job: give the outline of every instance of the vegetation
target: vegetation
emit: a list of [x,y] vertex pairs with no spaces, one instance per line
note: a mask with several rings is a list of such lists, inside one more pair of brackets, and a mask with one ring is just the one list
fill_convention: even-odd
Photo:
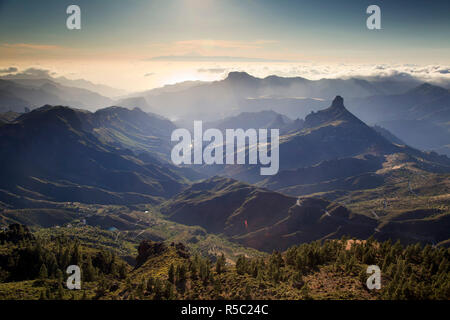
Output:
[[81,294],[66,289],[65,278],[65,271],[69,265],[79,265],[82,271],[82,283],[91,283],[91,287],[94,281],[98,284],[115,279],[120,280],[125,278],[130,266],[109,250],[92,249],[84,245],[79,241],[62,236],[48,238],[36,237],[24,226],[15,224],[9,226],[6,230],[0,233],[0,242],[1,246],[0,257],[0,281],[2,285],[0,291],[0,298],[17,298],[12,287],[22,283],[25,288],[30,285],[37,290],[30,290],[30,296],[23,296],[23,298],[36,298],[35,294],[39,293],[39,299],[63,299]]
[[[318,241],[291,247],[285,252],[275,251],[269,255],[254,257],[240,255],[234,262],[221,253],[214,258],[193,253],[181,243],[167,244],[148,240],[142,241],[137,249],[136,264],[133,268],[115,253],[114,249],[94,248],[83,242],[60,235],[48,237],[36,232],[32,233],[23,225],[13,224],[0,233],[0,299],[211,299],[419,299],[450,300],[450,249],[443,247],[422,246],[418,244],[403,246],[398,242],[379,242],[371,238],[365,241],[344,238],[337,240]],[[72,264],[79,265],[82,271],[82,290],[68,290],[65,283],[67,266]],[[369,276],[366,272],[368,265],[378,265],[382,271],[382,286],[380,290],[368,290],[365,282]]]

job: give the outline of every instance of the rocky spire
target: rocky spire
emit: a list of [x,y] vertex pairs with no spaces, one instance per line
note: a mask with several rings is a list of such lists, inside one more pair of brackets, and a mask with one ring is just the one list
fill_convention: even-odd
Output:
[[335,97],[332,103],[331,107],[336,108],[345,108],[343,103],[344,99],[340,96],[339,95]]

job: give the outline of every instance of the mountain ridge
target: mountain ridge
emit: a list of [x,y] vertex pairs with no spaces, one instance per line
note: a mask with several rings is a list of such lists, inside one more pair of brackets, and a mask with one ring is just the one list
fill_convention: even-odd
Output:
[[[63,107],[45,106],[22,115],[12,123],[1,125],[0,130],[0,144],[2,148],[1,171],[3,189],[19,196],[56,201],[72,201],[110,203],[138,202],[155,201],[152,197],[169,196],[180,190],[185,179],[169,169],[167,165],[153,159],[146,163],[139,159],[131,151],[101,142],[93,133],[85,130],[87,119],[93,114],[87,111]],[[11,196],[2,193],[3,201],[12,201]]]
[[[380,94],[396,93],[391,89],[392,85],[384,85],[383,81],[372,82],[364,79],[351,78],[347,79],[328,79],[310,80],[299,77],[286,78],[272,75],[264,78],[257,78],[245,72],[232,72],[224,79],[210,82],[196,83],[192,85],[173,85],[171,91],[155,89],[139,93],[133,96],[144,96],[151,106],[153,111],[170,117],[213,121],[230,115],[229,109],[244,111],[261,111],[260,106],[255,106],[249,98],[276,97],[283,98],[283,101],[273,101],[274,105],[263,108],[278,111],[276,105],[282,102],[284,104],[283,108],[290,111],[289,117],[293,118],[303,115],[304,110],[315,110],[312,106],[313,100],[303,100],[295,99],[290,101],[286,98],[301,97],[308,99],[331,99],[338,93],[349,98],[363,97]],[[406,89],[412,88],[410,84],[405,84]],[[295,106],[299,106],[297,113],[295,115]]]

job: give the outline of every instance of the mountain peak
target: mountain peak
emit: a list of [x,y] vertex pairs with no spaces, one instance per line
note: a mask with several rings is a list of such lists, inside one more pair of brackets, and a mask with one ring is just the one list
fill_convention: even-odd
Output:
[[417,95],[421,95],[438,96],[447,95],[449,94],[448,90],[438,86],[428,83],[424,83],[410,90],[409,93],[411,93]]
[[356,123],[360,124],[363,122],[346,109],[343,103],[344,99],[338,95],[333,99],[331,106],[326,109],[315,112],[311,112],[305,119],[305,125],[308,127],[313,127],[318,126],[335,121],[344,121],[348,123]]
[[340,96],[339,95],[335,97],[331,105],[332,108],[345,108],[344,104],[343,103],[344,99]]
[[[89,111],[77,109],[65,106],[57,106],[46,105],[23,114],[16,119],[17,121],[22,123],[22,125],[27,126],[39,127],[43,126],[49,131],[62,128],[63,131],[70,127],[76,130],[82,130],[82,120],[83,116],[90,113]],[[56,134],[62,131],[52,131]]]
[[245,72],[232,71],[234,72],[229,72],[227,77],[226,80],[245,80],[256,79],[256,78]]

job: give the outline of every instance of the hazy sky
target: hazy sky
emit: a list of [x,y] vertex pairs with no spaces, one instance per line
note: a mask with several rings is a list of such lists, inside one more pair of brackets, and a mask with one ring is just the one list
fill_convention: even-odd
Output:
[[[45,69],[70,78],[83,78],[134,91],[190,79],[212,80],[221,78],[230,70],[247,70],[261,76],[273,73],[284,75],[314,76],[311,72],[318,69],[317,76],[337,75],[350,69],[356,72],[358,64],[364,70],[381,65],[412,65],[442,67],[450,65],[450,1],[355,1],[317,0],[313,1],[253,0],[166,0],[150,1],[90,0],[82,1],[48,0],[44,1],[0,0],[0,69],[15,67],[21,70],[31,67]],[[81,30],[67,30],[66,25],[66,7],[72,3],[81,6]],[[366,25],[366,8],[371,4],[380,5],[382,30],[367,30]]]

